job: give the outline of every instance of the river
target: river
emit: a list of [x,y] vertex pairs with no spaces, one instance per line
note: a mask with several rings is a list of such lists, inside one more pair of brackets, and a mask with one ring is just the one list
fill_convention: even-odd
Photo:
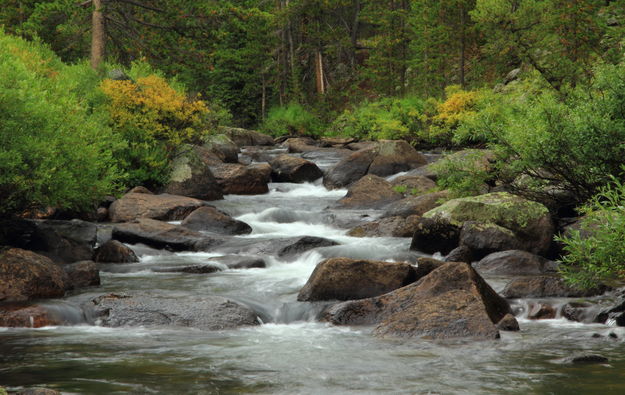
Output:
[[[345,190],[328,191],[320,184],[270,184],[270,193],[258,196],[228,196],[214,205],[252,226],[251,235],[234,237],[211,253],[160,254],[143,248],[140,264],[104,265],[101,272],[102,287],[84,290],[61,300],[46,301],[45,305],[75,322],[73,326],[20,329],[0,328],[0,384],[12,389],[23,387],[45,386],[70,394],[221,394],[244,393],[275,394],[548,394],[625,394],[625,328],[571,322],[561,318],[535,321],[519,317],[521,332],[503,332],[499,341],[461,341],[449,342],[381,340],[371,336],[369,327],[335,327],[313,320],[320,306],[295,301],[297,294],[317,264],[325,258],[335,256],[386,260],[420,255],[409,251],[410,240],[405,238],[354,238],[346,235],[349,225],[377,217],[381,212],[337,210],[327,208],[346,194]],[[213,332],[181,327],[149,328],[108,328],[86,324],[78,305],[97,295],[113,292],[137,292],[180,298],[181,304],[192,295],[222,295],[246,304],[256,310],[262,318],[263,325]],[[258,241],[299,236],[323,236],[338,242],[338,246],[320,248],[304,253],[291,261],[266,255],[267,268],[228,270],[210,274],[157,273],[154,268],[201,263],[212,257],[246,251]],[[609,358],[610,363],[595,365],[574,365],[563,363],[562,359],[578,353],[597,353]],[[324,168],[334,161],[322,156],[317,160]],[[491,283],[495,289],[501,289],[502,284],[493,278]],[[519,307],[528,301],[517,301]],[[614,332],[619,338],[608,337]]]

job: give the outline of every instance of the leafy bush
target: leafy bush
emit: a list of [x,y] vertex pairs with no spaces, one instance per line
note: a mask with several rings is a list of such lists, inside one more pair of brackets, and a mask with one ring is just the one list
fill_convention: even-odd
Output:
[[269,112],[266,119],[260,127],[261,131],[276,137],[285,135],[308,136],[316,136],[321,133],[323,126],[321,120],[298,103],[292,103],[286,106],[272,108]]
[[490,151],[476,150],[466,150],[449,155],[430,166],[438,175],[437,184],[442,189],[449,190],[452,198],[472,196],[488,192],[488,183],[493,181],[494,176],[494,170],[490,161],[495,159],[494,153]]
[[130,186],[137,185],[155,186],[166,182],[169,175],[169,165],[175,154],[177,146],[187,143],[197,143],[216,126],[215,121],[210,118],[210,110],[204,101],[187,98],[182,86],[172,84],[159,75],[149,74],[151,70],[140,64],[136,64],[129,73],[135,80],[117,80],[105,79],[100,86],[102,91],[107,98],[107,110],[111,119],[112,126],[128,143],[127,148],[117,153],[122,165],[128,172],[125,182]]
[[366,102],[352,110],[346,111],[333,122],[329,129],[329,134],[342,136],[376,140],[383,139],[398,139],[419,140],[422,136],[426,119],[423,113],[424,107],[424,101],[415,97],[405,98],[388,98],[373,102]]
[[625,279],[625,227],[625,185],[614,178],[611,183],[604,187],[581,209],[581,213],[585,215],[581,222],[580,229],[571,231],[569,235],[558,237],[557,240],[563,243],[565,254],[561,259],[560,269],[565,279],[570,283],[583,288],[589,288],[601,283],[609,283],[613,281]]
[[107,125],[101,113],[91,111],[88,99],[83,96],[86,81],[97,78],[86,64],[66,66],[45,47],[7,35],[0,31],[0,217],[16,212],[48,206],[71,209],[85,209],[105,195],[113,192],[118,175],[112,153],[123,145]]

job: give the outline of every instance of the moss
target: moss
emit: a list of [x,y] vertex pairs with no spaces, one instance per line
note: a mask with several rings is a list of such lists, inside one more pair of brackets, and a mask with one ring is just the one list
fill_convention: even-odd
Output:
[[428,218],[439,218],[451,224],[460,227],[465,221],[475,221],[483,223],[493,223],[515,231],[523,230],[548,214],[548,209],[540,203],[533,202],[505,192],[501,192],[464,198],[453,199],[423,215]]

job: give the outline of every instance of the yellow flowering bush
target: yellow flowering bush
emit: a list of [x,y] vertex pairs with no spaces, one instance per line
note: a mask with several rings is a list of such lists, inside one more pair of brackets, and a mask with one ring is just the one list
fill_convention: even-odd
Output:
[[204,101],[189,99],[186,94],[175,89],[162,77],[154,74],[138,78],[134,81],[105,79],[100,86],[108,101],[108,110],[113,128],[118,131],[129,144],[121,159],[128,170],[127,184],[153,186],[166,182],[170,163],[178,145],[198,143],[211,130],[210,110]]

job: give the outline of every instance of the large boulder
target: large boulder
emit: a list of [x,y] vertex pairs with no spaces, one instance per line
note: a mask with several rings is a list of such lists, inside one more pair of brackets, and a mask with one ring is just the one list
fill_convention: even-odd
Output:
[[132,244],[141,243],[159,249],[166,249],[174,251],[206,251],[220,243],[220,241],[195,231],[179,226],[160,221],[144,218],[134,222],[118,224],[113,228],[112,235],[113,239],[123,242]]
[[79,220],[63,221],[65,220],[36,220],[31,222],[35,225],[35,232],[31,235],[28,243],[24,247],[46,256],[57,262],[66,263],[70,263],[82,260],[88,260],[92,259],[97,233],[97,226],[92,223]]
[[268,184],[271,179],[271,168],[268,164],[248,165],[221,163],[210,167],[217,180],[218,184],[222,187],[224,194],[235,194],[246,195],[263,194],[269,192]]
[[109,240],[96,250],[94,257],[94,261],[98,263],[116,263],[120,264],[125,263],[132,263],[139,262],[139,260],[135,253],[131,248],[116,240]]
[[417,215],[421,216],[427,212],[441,205],[448,195],[447,191],[443,191],[439,192],[435,192],[417,196],[409,196],[388,205],[382,217],[389,217],[400,216],[405,218],[413,215]]
[[422,337],[434,339],[464,338],[485,339],[494,339],[500,337],[496,326],[506,314],[510,313],[510,308],[506,300],[501,297],[466,263],[450,262],[437,268],[415,283],[381,296],[357,301],[344,302],[333,306],[326,311],[324,317],[332,323],[342,325],[377,324],[374,333],[379,336],[401,337],[405,338]]
[[556,275],[540,275],[538,276],[527,276],[515,278],[509,282],[501,293],[505,298],[533,298],[556,297],[583,297],[594,296],[602,294],[606,291],[606,287],[600,287],[589,289],[580,289],[567,285],[561,277]]
[[420,337],[435,339],[463,338],[486,339],[494,339],[500,337],[496,325],[510,310],[508,303],[495,292],[469,265],[464,263],[450,262],[439,267],[415,283],[378,297],[355,301],[344,302],[330,308],[325,315],[326,319],[335,324],[377,324],[374,333],[378,336],[385,336],[409,338]]
[[207,149],[217,156],[222,162],[229,163],[238,163],[238,154],[240,150],[238,146],[225,134],[214,134],[206,137],[203,141],[203,147]]
[[15,248],[11,248],[0,252],[0,302],[25,301],[32,299],[62,297],[66,289],[66,278],[63,270],[48,258],[30,251]]
[[389,182],[380,177],[373,175],[367,175],[351,185],[345,197],[338,201],[336,207],[348,209],[378,209],[398,200],[402,199],[402,195],[394,190]]
[[420,251],[429,254],[433,254],[437,252],[447,255],[458,246],[459,241],[460,231],[456,225],[443,221],[439,221],[432,218],[420,217],[416,222],[412,239],[410,249]]
[[207,204],[197,199],[182,196],[166,194],[155,195],[142,193],[129,193],[112,203],[109,209],[110,218],[112,222],[127,222],[136,220],[142,218],[146,218],[169,221],[184,219],[187,215],[196,209]]
[[319,143],[313,139],[309,137],[295,137],[291,138],[287,138],[282,145],[286,147],[289,153],[302,153],[320,150]]
[[236,220],[227,214],[213,207],[207,206],[196,209],[182,221],[181,225],[186,228],[196,231],[206,231],[219,234],[230,235],[235,235],[248,234],[252,232],[252,228],[247,224],[241,221]]
[[65,265],[62,267],[66,274],[66,288],[70,290],[92,286],[96,286],[100,285],[99,269],[96,263],[92,261],[83,261]]
[[386,176],[400,172],[405,171],[425,165],[427,161],[424,156],[420,154],[411,146],[407,142],[400,140],[382,140],[372,147],[355,152],[344,159],[327,172],[324,178],[324,185],[328,188],[340,188],[345,187],[361,178],[366,174],[371,174],[379,176]]
[[231,141],[239,147],[250,146],[271,146],[275,145],[274,139],[267,135],[260,133],[256,131],[238,128],[228,127],[221,127],[220,132],[227,136]]
[[414,282],[416,278],[415,269],[410,264],[379,261],[358,260],[346,258],[329,258],[318,264],[305,285],[300,291],[297,298],[300,301],[341,300],[350,300],[367,298],[381,295]]
[[203,158],[205,154],[202,147],[195,147],[186,145],[179,149],[181,151],[175,158],[172,163],[172,169],[169,180],[161,192],[173,195],[177,195],[195,198],[203,200],[218,200],[223,198],[223,191]]
[[528,275],[538,275],[557,271],[557,264],[547,259],[530,253],[526,251],[516,250],[509,250],[494,253],[487,256],[474,264],[474,268],[482,275],[507,275],[511,276]]
[[[483,256],[502,249],[520,249],[540,255],[545,255],[550,248],[554,230],[548,209],[540,203],[530,201],[518,196],[503,192],[499,192],[465,198],[453,199],[436,208],[425,213],[423,217],[443,230],[454,228],[458,231],[458,241],[462,242],[473,250],[482,252]],[[413,248],[423,250],[428,247],[420,243],[419,237],[416,233],[413,242]],[[435,237],[435,230],[425,229],[431,236]],[[472,223],[465,228],[462,227],[468,222]]]
[[387,217],[360,225],[351,229],[348,233],[349,236],[358,237],[412,237],[419,220],[417,215],[404,218],[400,216],[391,217]]
[[231,300],[217,296],[195,296],[183,298],[161,297],[150,295],[126,295],[110,294],[97,297],[86,304],[85,308],[93,319],[97,319],[100,325],[108,327],[133,326],[179,326],[190,327],[207,330],[222,330],[243,326],[259,325],[258,316],[249,308]]
[[322,177],[323,175],[322,171],[313,162],[300,158],[289,155],[283,154],[272,159],[269,163],[272,168],[272,179],[276,182],[290,182],[294,183],[311,182]]

